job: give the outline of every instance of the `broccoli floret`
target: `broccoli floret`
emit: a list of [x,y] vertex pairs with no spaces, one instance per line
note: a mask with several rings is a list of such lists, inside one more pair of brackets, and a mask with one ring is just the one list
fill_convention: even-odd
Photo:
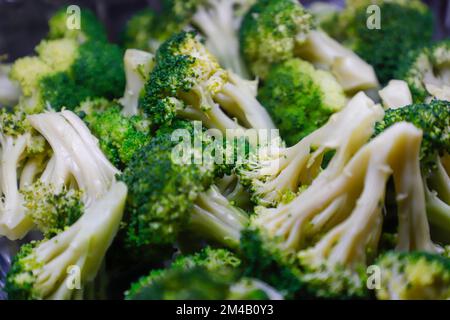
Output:
[[331,114],[343,108],[346,102],[345,95],[341,87],[330,73],[321,70],[317,70],[308,62],[298,59],[290,59],[272,68],[269,73],[258,93],[258,100],[267,108],[275,123],[280,130],[282,138],[286,141],[288,145],[294,145],[301,139],[326,123]]
[[19,103],[19,108],[29,113],[37,113],[49,107],[58,111],[64,108],[73,109],[87,98],[103,97],[111,99],[119,97],[125,85],[125,81],[121,49],[111,44],[95,41],[78,44],[75,40],[63,38],[55,40],[44,40],[36,48],[39,57],[27,57],[19,59],[14,63],[11,72],[11,78],[19,82],[24,95]]
[[449,75],[450,71],[450,40],[445,40],[423,48],[414,50],[409,52],[406,58],[403,58],[395,74],[396,78],[405,80],[408,84],[411,90],[415,103],[423,103],[429,97],[435,97],[442,100],[450,100],[450,79]]
[[411,123],[423,131],[423,141],[421,147],[421,152],[420,157],[423,166],[433,166],[436,160],[436,156],[443,156],[445,153],[450,154],[450,101],[433,100],[428,104],[425,103],[413,104],[400,108],[386,110],[383,120],[377,123],[375,127],[375,136],[396,123],[404,121]]
[[[334,30],[343,30],[342,35],[336,35],[338,40],[342,41],[366,61],[373,66],[381,83],[385,84],[394,77],[396,70],[409,51],[429,44],[432,40],[433,28],[433,17],[430,9],[420,1],[416,0],[347,0],[347,8],[339,14],[338,23],[333,26]],[[368,29],[367,24],[368,15],[366,11],[369,5],[376,5],[380,8],[381,16],[381,29]]]
[[[228,128],[243,131],[244,128],[269,129],[274,127],[269,115],[252,94],[248,85],[241,78],[226,71],[220,67],[216,59],[208,51],[193,32],[183,32],[172,37],[161,46],[156,55],[156,64],[145,87],[145,96],[141,106],[152,122],[158,125],[171,122],[173,118],[177,116],[188,119],[202,121],[206,127],[220,129],[224,134]],[[230,115],[220,108],[223,107]],[[232,117],[237,117],[239,123]]]
[[26,215],[22,196],[19,190],[19,181],[25,182],[21,175],[35,175],[27,170],[21,172],[21,168],[27,168],[26,164],[33,159],[41,157],[46,151],[47,147],[43,138],[31,126],[24,113],[19,112],[9,113],[4,109],[0,109],[0,188],[1,192],[0,211],[0,235],[5,236],[12,240],[20,239],[32,228],[32,220]]
[[240,43],[243,54],[255,75],[265,79],[272,65],[295,57],[299,57],[331,71],[346,92],[351,93],[361,90],[377,87],[378,83],[373,68],[351,51],[345,48],[322,31],[313,29],[312,16],[302,8],[298,1],[290,0],[263,0],[256,3],[245,16],[240,31]]
[[66,10],[69,8],[62,8],[52,15],[48,23],[49,25],[49,29],[48,38],[51,39],[67,38],[74,39],[78,42],[81,43],[88,41],[98,41],[107,42],[107,34],[105,28],[95,15],[94,13],[87,9],[82,8],[80,12],[80,29],[70,29],[67,25],[67,21],[72,12]]
[[42,231],[46,238],[51,238],[76,222],[84,211],[84,206],[81,200],[82,192],[78,190],[66,188],[64,185],[61,190],[56,190],[54,186],[46,184],[39,180],[21,190],[24,198],[24,206],[27,211],[27,215],[29,215],[39,230]]
[[335,154],[327,166],[330,176],[339,175],[340,171],[351,157],[370,137],[373,133],[372,129],[376,121],[382,120],[383,114],[382,107],[375,105],[365,94],[361,93],[353,98],[343,110],[334,114],[326,124],[309,135],[292,147],[286,148],[273,143],[267,146],[260,148],[254,153],[237,168],[237,173],[241,179],[241,183],[249,188],[254,202],[260,205],[271,206],[275,205],[283,199],[287,200],[301,191],[306,186],[310,185],[314,179],[320,172],[325,163],[328,154],[334,150]]
[[381,288],[375,291],[378,299],[408,300],[415,299],[430,299],[434,300],[439,299],[448,300],[450,297],[450,259],[443,257],[439,255],[422,252],[403,253],[399,252],[387,252],[378,258],[375,264],[381,268]]
[[305,41],[306,36],[312,26],[312,16],[304,10],[298,1],[288,0],[262,0],[256,2],[245,15],[240,30],[240,42],[243,55],[252,72],[263,79],[267,74],[271,65],[277,62],[293,58],[295,46]]
[[122,115],[120,106],[110,102],[109,107],[104,109],[93,106],[93,112],[87,113],[83,120],[86,122],[91,131],[99,140],[100,147],[111,162],[118,168],[124,168],[128,163],[136,152],[146,145],[150,140],[150,125],[148,121],[139,115],[128,117]]
[[112,185],[109,191],[91,205],[87,207],[85,212],[77,222],[51,239],[35,242],[23,246],[13,261],[12,267],[7,276],[5,289],[8,294],[9,299],[74,299],[82,293],[76,287],[72,288],[69,275],[66,270],[71,267],[78,267],[81,275],[80,281],[83,287],[87,282],[93,281],[101,265],[103,258],[119,227],[121,221],[127,193],[126,185],[120,182]]
[[[211,186],[214,178],[221,171],[213,163],[204,158],[200,163],[196,157],[203,155],[203,150],[212,142],[206,136],[200,141],[200,145],[192,146],[190,142],[186,145],[185,141],[180,145],[178,140],[171,140],[175,137],[169,129],[163,129],[163,133],[159,133],[139,152],[134,156],[121,177],[129,187],[129,199],[130,215],[128,225],[128,240],[132,245],[139,246],[150,244],[161,244],[174,242],[181,231],[189,227],[193,229],[195,234],[206,237],[210,237],[229,245],[235,244],[238,240],[239,230],[246,221],[246,216],[232,204],[214,188],[207,191]],[[178,122],[178,126],[187,128],[182,133],[188,136],[181,139],[203,136],[202,129],[190,124],[186,125]],[[174,158],[174,152],[183,152],[182,159]],[[185,150],[177,150],[181,146]]]
[[124,95],[119,101],[124,106],[122,113],[127,116],[137,115],[139,112],[138,106],[142,95],[145,83],[148,79],[149,74],[153,67],[154,63],[154,56],[147,52],[133,49],[129,49],[125,51],[124,60],[126,80],[126,85]]
[[[149,51],[154,53],[157,49],[162,41],[160,40],[165,40],[166,35],[159,30],[155,30],[158,25],[158,13],[152,9],[146,8],[135,13],[127,22],[121,36],[122,36],[121,43],[126,48],[130,48]],[[163,24],[159,24],[159,29],[163,28]],[[156,40],[160,37],[163,37],[158,41]]]
[[91,133],[86,125],[71,111],[66,110],[61,112],[50,112],[28,116],[28,120],[33,128],[42,134],[52,149],[52,155],[39,179],[45,184],[52,184],[58,191],[64,185],[74,182],[76,187],[83,191],[82,199],[84,204],[87,206],[105,193],[109,188],[115,176],[119,172],[107,159],[98,146],[98,141]]

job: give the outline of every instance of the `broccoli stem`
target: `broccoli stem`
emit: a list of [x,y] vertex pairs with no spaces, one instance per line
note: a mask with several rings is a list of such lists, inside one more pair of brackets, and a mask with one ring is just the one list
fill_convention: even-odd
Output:
[[216,186],[211,186],[209,190],[199,195],[194,206],[191,216],[190,227],[197,232],[222,244],[235,248],[239,247],[240,236],[240,232],[248,223],[248,219],[245,213],[235,207],[221,194]]
[[0,215],[0,234],[5,236],[12,240],[16,240],[22,238],[32,228],[32,222],[26,214],[23,205],[23,199],[18,187],[18,177],[17,172],[27,147],[27,145],[32,136],[28,133],[15,137],[4,135],[0,138],[1,149],[0,184],[0,188],[3,198],[1,202]]
[[192,24],[202,32],[206,37],[206,45],[211,52],[217,57],[221,65],[226,69],[230,69],[242,77],[248,79],[249,75],[240,53],[238,37],[236,28],[234,7],[238,1],[232,0],[214,0],[207,2],[206,6],[200,6],[192,18]]
[[22,189],[27,186],[32,184],[35,180],[38,175],[42,172],[45,165],[45,161],[48,157],[44,154],[40,154],[27,160],[21,172],[20,177],[19,189]]

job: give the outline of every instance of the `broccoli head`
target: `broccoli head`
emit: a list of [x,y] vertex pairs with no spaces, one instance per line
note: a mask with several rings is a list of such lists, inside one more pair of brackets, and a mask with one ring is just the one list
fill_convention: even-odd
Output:
[[265,78],[271,65],[277,62],[293,58],[295,46],[305,41],[306,36],[312,26],[312,16],[304,10],[298,1],[290,0],[262,0],[256,2],[245,15],[240,30],[240,43],[244,58],[253,73],[261,78]]
[[290,59],[275,66],[271,69],[261,88],[258,93],[258,99],[268,110],[277,126],[280,130],[282,138],[286,141],[288,145],[293,145],[309,134],[313,131],[326,123],[331,114],[343,108],[346,102],[345,94],[333,75],[325,71],[315,69],[314,66],[307,62],[299,59]]
[[78,42],[81,43],[88,41],[98,41],[107,42],[107,34],[105,28],[92,11],[82,8],[80,12],[80,29],[70,29],[67,25],[67,21],[72,12],[66,10],[69,8],[62,8],[54,13],[49,22],[49,27],[48,38],[51,39],[67,38],[74,39]]
[[410,51],[405,59],[403,59],[396,72],[395,76],[399,79],[403,79],[408,83],[415,103],[425,102],[429,96],[444,100],[450,100],[450,80],[449,76],[450,70],[450,40],[445,40],[423,48]]
[[427,299],[438,300],[436,299],[448,300],[450,297],[450,259],[436,254],[432,254],[424,252],[412,252],[408,253],[391,251],[380,256],[375,263],[381,270],[381,288],[375,291],[378,299],[406,300],[417,299],[423,300]]

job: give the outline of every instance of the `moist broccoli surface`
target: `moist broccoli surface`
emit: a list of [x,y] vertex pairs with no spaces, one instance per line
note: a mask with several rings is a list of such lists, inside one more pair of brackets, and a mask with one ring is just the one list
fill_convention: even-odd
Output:
[[293,145],[316,129],[323,125],[334,112],[343,108],[345,104],[346,100],[343,90],[334,77],[329,73],[325,71],[315,69],[310,63],[299,59],[290,59],[272,68],[269,73],[258,93],[258,99],[268,110],[274,121],[281,132],[281,137],[286,141],[288,145]]

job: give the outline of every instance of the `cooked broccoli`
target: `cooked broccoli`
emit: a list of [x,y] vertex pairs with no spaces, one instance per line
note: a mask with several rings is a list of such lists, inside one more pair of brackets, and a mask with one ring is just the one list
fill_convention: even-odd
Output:
[[87,9],[83,8],[81,9],[79,18],[80,28],[69,28],[68,25],[72,12],[68,11],[69,7],[63,8],[54,13],[48,22],[49,26],[48,38],[53,39],[68,38],[73,39],[80,43],[83,43],[87,41],[98,41],[107,42],[107,34],[105,28],[95,15],[94,13]]
[[[347,0],[347,7],[338,15],[336,23],[329,23],[327,30],[330,34],[353,50],[366,61],[373,66],[381,83],[385,84],[394,77],[396,70],[409,51],[429,44],[432,40],[433,28],[433,16],[427,5],[418,0]],[[368,28],[367,23],[368,15],[367,8],[371,5],[378,5],[381,14],[379,29]]]
[[[90,101],[86,102],[80,106],[80,110],[87,109],[91,109],[85,115],[83,119],[87,124],[93,135],[99,139],[100,148],[114,165],[119,168],[124,168],[128,163],[136,152],[146,145],[150,140],[150,125],[148,121],[141,116],[137,115],[129,117],[122,115],[122,109],[119,105],[105,101],[103,102],[109,106],[105,107],[95,105],[98,103],[102,104],[102,100],[99,101]],[[92,104],[95,106],[87,107],[85,104]]]
[[403,79],[407,82],[411,90],[415,103],[425,102],[428,97],[435,97],[442,100],[450,100],[450,40],[445,40],[426,47],[409,52],[406,58],[403,58],[395,74],[396,78]]
[[205,37],[205,45],[218,59],[220,64],[236,73],[243,78],[248,78],[248,73],[240,55],[237,32],[242,16],[254,0],[169,0],[162,3],[162,12],[158,13],[151,9],[145,9],[135,14],[128,22],[123,35],[124,47],[145,50],[155,53],[161,44],[175,34],[193,27]]
[[[444,234],[443,241],[449,241],[449,237],[446,235],[450,229],[450,180],[448,172],[444,166],[444,158],[450,154],[450,102],[437,100],[433,100],[428,104],[414,104],[400,108],[387,110],[384,119],[380,122],[376,124],[376,134],[382,132],[387,128],[398,122],[405,121],[412,123],[423,131],[423,140],[420,152],[420,156],[426,201],[426,208],[430,223],[435,230],[431,234],[440,233]],[[445,232],[437,232],[442,229]]]
[[23,194],[26,214],[30,216],[33,222],[46,238],[51,238],[76,222],[84,211],[84,206],[81,200],[82,196],[82,192],[78,190],[68,188],[64,186],[59,190],[55,190],[54,186],[50,184],[44,184],[41,179],[19,191]]
[[278,62],[294,57],[294,51],[296,46],[303,43],[308,33],[312,27],[312,16],[307,12],[304,9],[298,1],[290,0],[260,0],[255,3],[246,14],[242,22],[240,30],[240,38],[241,48],[244,58],[254,74],[265,79],[271,65]]
[[295,57],[299,57],[330,70],[346,92],[352,93],[356,91],[377,87],[378,83],[373,68],[355,54],[342,46],[322,31],[314,30],[311,14],[305,11],[298,1],[290,0],[262,0],[253,5],[245,16],[240,29],[240,43],[242,51],[247,63],[251,67],[253,74],[265,79],[272,65]]
[[419,300],[430,299],[435,300],[439,299],[446,300],[450,299],[450,259],[443,257],[439,255],[422,252],[403,253],[399,252],[387,252],[378,258],[375,264],[381,268],[381,288],[375,291],[378,299],[402,300],[421,299]]
[[[32,227],[32,222],[25,212],[23,197],[20,193],[19,188],[19,182],[21,179],[21,174],[20,169],[26,166],[27,160],[40,157],[46,150],[45,140],[34,130],[26,118],[25,114],[20,112],[10,113],[2,108],[0,111],[0,188],[1,195],[0,208],[0,235],[5,236],[13,240],[22,238]],[[24,170],[23,174],[28,176],[29,170]]]
[[258,93],[258,100],[267,108],[275,123],[280,130],[281,136],[286,141],[288,145],[293,145],[319,127],[326,123],[331,114],[343,108],[346,102],[346,98],[341,87],[330,73],[321,70],[317,70],[308,62],[298,59],[290,59],[275,66],[269,71],[268,75]]
[[[204,158],[203,148],[213,142],[208,138],[202,138],[199,145],[191,146],[190,142],[186,145],[186,141],[178,142],[180,138],[173,135],[168,129],[167,132],[159,133],[141,150],[133,157],[121,178],[129,187],[128,205],[130,209],[130,215],[128,225],[128,241],[135,246],[140,246],[150,244],[162,244],[174,242],[181,231],[189,227],[201,236],[212,238],[231,246],[236,245],[239,239],[239,231],[246,222],[246,216],[240,210],[235,207],[213,187],[209,190],[219,169],[210,161]],[[203,135],[200,126],[200,131],[194,126],[187,123],[178,123],[179,126],[186,128],[187,138]],[[182,158],[178,159],[174,152],[183,152]],[[199,163],[197,156],[203,157]],[[179,151],[180,146],[185,149]]]
[[0,56],[0,107],[10,107],[14,105],[18,102],[21,92],[18,84],[10,78],[9,73],[10,75],[11,65],[2,63],[2,60]]
[[383,103],[384,109],[394,109],[403,107],[409,105],[413,103],[412,95],[407,83],[402,80],[390,80],[388,85],[378,92],[381,99]]
[[[249,85],[237,76],[222,69],[215,58],[208,51],[193,32],[183,32],[172,37],[161,46],[156,55],[156,64],[145,87],[145,95],[141,106],[152,122],[158,125],[171,122],[173,118],[177,116],[188,119],[202,121],[206,127],[220,129],[224,134],[227,129],[242,129],[246,128],[265,129],[275,128],[269,115],[252,94]],[[238,122],[233,117],[237,117]]]
[[63,38],[55,40],[44,40],[36,47],[37,57],[26,57],[18,59],[14,64],[11,71],[11,78],[19,82],[23,93],[18,107],[28,113],[38,113],[49,107],[58,111],[64,108],[73,109],[88,98],[103,97],[112,99],[118,97],[125,86],[125,80],[123,68],[122,53],[120,49],[114,45],[100,42],[88,42],[81,44],[72,39]]
[[127,116],[137,115],[139,112],[139,104],[145,83],[148,79],[149,74],[153,67],[154,63],[154,56],[148,52],[132,49],[127,49],[124,56],[124,61],[126,80],[126,85],[124,95],[119,101],[123,107],[122,113]]
[[23,246],[13,261],[11,269],[7,276],[5,289],[8,294],[9,299],[74,299],[82,293],[71,280],[70,268],[77,267],[81,276],[80,282],[82,286],[94,279],[101,265],[103,258],[119,227],[122,217],[127,191],[125,184],[120,182],[112,184],[111,188],[100,198],[86,208],[85,212],[77,222],[51,239],[34,242]]
[[275,205],[283,200],[289,200],[290,196],[295,196],[302,188],[311,184],[316,176],[320,173],[321,168],[330,152],[336,152],[328,166],[330,176],[339,175],[342,168],[357,150],[371,137],[373,125],[383,117],[383,110],[372,102],[365,94],[361,93],[353,98],[343,110],[333,115],[326,124],[309,135],[292,147],[287,148],[274,144],[262,147],[254,153],[238,167],[237,172],[243,184],[249,187],[253,195],[254,202],[261,205],[270,206]]

